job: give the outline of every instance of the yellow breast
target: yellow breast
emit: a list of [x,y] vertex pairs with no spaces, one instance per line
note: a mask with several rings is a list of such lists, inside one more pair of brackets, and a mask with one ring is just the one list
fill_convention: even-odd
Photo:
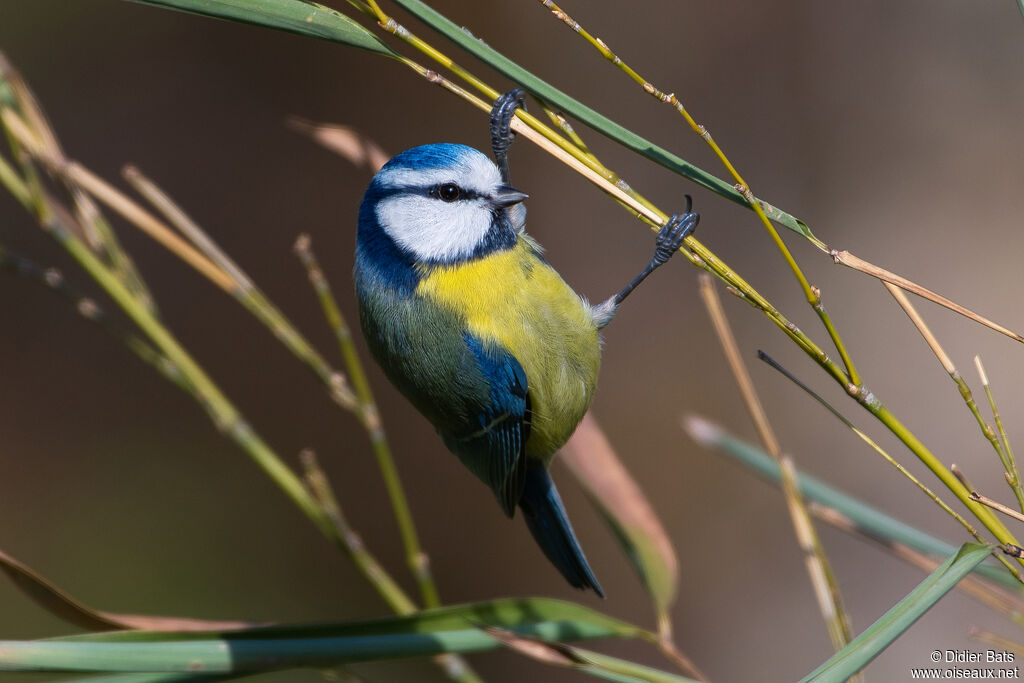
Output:
[[467,329],[486,344],[501,345],[518,360],[526,375],[533,414],[527,456],[548,460],[573,432],[589,406],[598,374],[600,355],[598,331],[589,307],[561,278],[554,270],[539,258],[527,238],[520,238],[514,248],[452,266],[431,268],[424,272],[416,293],[458,314],[464,319]]

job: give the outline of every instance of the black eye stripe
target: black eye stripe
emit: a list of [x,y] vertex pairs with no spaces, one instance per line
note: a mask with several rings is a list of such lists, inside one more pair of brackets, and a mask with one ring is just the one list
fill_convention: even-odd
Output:
[[[455,183],[442,183],[432,186],[426,186],[404,185],[387,187],[379,189],[375,195],[378,201],[392,197],[402,195],[419,195],[439,199],[438,191],[440,187],[450,184],[455,186]],[[485,195],[475,190],[459,186],[461,194],[457,200],[470,200],[485,197]]]

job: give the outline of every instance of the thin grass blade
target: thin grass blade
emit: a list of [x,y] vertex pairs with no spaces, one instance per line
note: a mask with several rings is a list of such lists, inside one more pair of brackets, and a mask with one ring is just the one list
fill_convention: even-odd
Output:
[[547,640],[573,640],[608,637],[649,639],[649,634],[639,628],[574,603],[542,598],[498,600],[441,608],[404,616],[333,624],[259,627],[222,631],[168,633],[153,631],[127,631],[80,635],[41,641],[0,641],[0,670],[36,671],[179,672],[231,673],[303,666],[328,666],[353,662],[489,650],[502,645],[475,625],[499,627],[522,635]]
[[[618,124],[583,104],[520,66],[419,0],[394,0],[399,5],[448,39],[503,75],[520,85],[539,98],[616,142],[666,168],[724,197],[744,206],[749,205],[742,194],[732,185]],[[807,225],[795,217],[762,201],[764,211],[770,219],[792,230],[817,241]]]
[[843,682],[866,666],[961,580],[990,555],[991,548],[985,545],[969,543],[962,546],[910,593],[854,640],[802,680],[802,683],[820,683]]
[[[803,472],[798,472],[798,483],[802,494],[808,499],[835,509],[872,534],[885,539],[905,545],[919,552],[936,557],[947,557],[956,550],[955,546],[901,521]],[[696,416],[689,416],[685,422],[687,431],[700,445],[711,448],[736,460],[764,478],[777,484],[780,480],[779,466],[772,458],[757,447],[729,434],[716,425]],[[976,571],[987,579],[1009,588],[1020,590],[1020,585],[1004,568],[993,565],[980,565]]]
[[257,639],[342,638],[350,636],[385,635],[411,633],[427,633],[462,630],[472,624],[505,628],[531,636],[534,630],[558,631],[567,639],[602,637],[634,638],[646,636],[647,632],[636,626],[575,603],[547,598],[507,598],[449,606],[417,612],[409,615],[345,622],[308,625],[275,625],[197,633],[166,633],[136,630],[69,636],[52,640],[102,642],[135,642],[198,639],[214,637]]

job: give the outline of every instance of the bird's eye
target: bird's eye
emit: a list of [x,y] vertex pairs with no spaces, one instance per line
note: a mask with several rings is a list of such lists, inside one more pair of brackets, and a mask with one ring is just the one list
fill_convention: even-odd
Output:
[[437,186],[432,190],[431,194],[445,202],[454,202],[463,197],[463,191],[459,186],[453,183],[448,183]]

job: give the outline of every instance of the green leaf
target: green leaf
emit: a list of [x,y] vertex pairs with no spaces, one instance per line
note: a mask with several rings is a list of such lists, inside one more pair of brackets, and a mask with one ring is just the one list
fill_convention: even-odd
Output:
[[[515,63],[419,0],[395,0],[395,4],[402,7],[445,37],[506,77],[525,88],[534,95],[573,117],[614,141],[664,167],[675,172],[712,191],[743,206],[748,206],[746,199],[730,184],[633,132],[593,110]],[[803,221],[762,201],[762,206],[770,219],[814,241],[818,241]]]
[[392,57],[398,56],[386,44],[357,22],[331,8],[316,3],[303,0],[132,0],[137,2],[206,16],[262,26],[348,45]]
[[863,668],[887,647],[990,554],[991,547],[979,544],[967,543],[941,565],[910,593],[861,634],[801,681],[818,683],[843,682]]
[[60,679],[59,683],[213,683],[221,681],[235,680],[252,675],[251,672],[244,672],[221,674],[187,673],[172,672],[170,673],[127,673],[100,675],[90,673],[86,676]]
[[[832,508],[849,518],[868,533],[884,539],[905,545],[917,551],[936,557],[946,557],[956,551],[955,546],[901,521],[801,471],[798,474],[798,484],[802,495],[808,499]],[[713,423],[695,416],[686,418],[686,428],[691,437],[700,444],[729,456],[768,480],[778,485],[781,481],[778,463],[760,448],[731,435]],[[1002,567],[993,564],[977,566],[976,572],[987,579],[1016,590],[1020,589],[1020,583]]]
[[[553,637],[538,632],[558,632],[558,638],[635,637],[645,632],[633,625],[572,602],[546,598],[507,598],[424,610],[410,615],[339,623],[291,626],[275,625],[242,629],[172,634],[175,640],[208,638],[212,633],[226,638],[269,639],[294,638],[324,638],[411,633],[429,633],[460,630],[475,625],[494,626],[544,638]],[[72,636],[59,639],[70,641],[113,642],[167,640],[168,633],[136,630]]]
[[[396,0],[396,3],[483,62],[522,86],[538,97],[629,149],[743,206],[748,206],[746,199],[730,184],[633,132],[593,110],[500,54],[419,0]],[[396,53],[365,28],[345,15],[319,4],[302,0],[132,0],[138,2],[208,16],[268,27],[349,45],[396,58]],[[770,219],[814,241],[819,242],[803,221],[759,199],[763,209]]]
[[646,636],[644,630],[577,604],[551,599],[535,598],[531,599],[505,599],[434,609],[406,616],[323,625],[254,627],[228,631],[188,632],[126,631],[83,635],[39,641],[0,641],[0,670],[35,671],[182,672],[228,673],[300,666],[332,665],[370,660],[428,656],[443,653],[484,651],[498,648],[502,645],[478,626],[497,626],[522,635],[548,640],[573,640],[610,637],[630,638]]

